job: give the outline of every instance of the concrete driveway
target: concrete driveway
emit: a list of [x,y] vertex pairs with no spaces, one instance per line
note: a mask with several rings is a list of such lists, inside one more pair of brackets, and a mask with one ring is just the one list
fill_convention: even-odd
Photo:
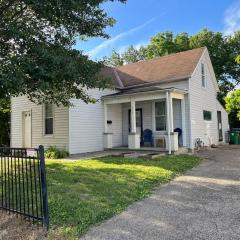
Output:
[[188,172],[183,176],[177,178],[168,184],[160,186],[150,197],[144,200],[133,204],[125,211],[121,214],[93,228],[84,236],[80,239],[91,240],[188,240],[192,239],[197,240],[205,240],[209,239],[214,240],[235,240],[240,239],[240,147],[224,147],[207,151],[199,154],[206,159],[196,168]]

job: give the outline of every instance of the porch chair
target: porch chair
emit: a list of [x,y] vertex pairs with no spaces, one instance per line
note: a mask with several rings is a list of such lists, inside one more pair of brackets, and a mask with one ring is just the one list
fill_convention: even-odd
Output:
[[143,132],[143,146],[153,146],[153,135],[152,130],[148,129],[145,129]]

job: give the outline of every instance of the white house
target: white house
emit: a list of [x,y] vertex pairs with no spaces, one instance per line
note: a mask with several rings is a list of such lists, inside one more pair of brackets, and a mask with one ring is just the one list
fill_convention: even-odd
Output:
[[[11,104],[12,109],[11,118],[11,147],[36,147],[41,144],[46,147],[53,146],[66,149],[72,154],[102,150],[106,148],[115,148],[124,147],[136,150],[142,148],[160,150],[176,151],[179,146],[194,150],[196,140],[200,139],[208,146],[225,142],[225,133],[228,129],[228,115],[217,99],[218,86],[207,48],[200,48],[191,50],[114,68],[107,67],[102,70],[102,74],[111,77],[114,88],[101,91],[95,89],[88,92],[99,101],[95,104],[85,104],[80,100],[72,99],[73,107],[56,107],[52,105],[36,105],[23,96],[12,99]],[[152,146],[144,144],[143,132],[147,129],[152,130]],[[182,133],[179,137],[177,133],[173,133],[176,128],[181,129]]]

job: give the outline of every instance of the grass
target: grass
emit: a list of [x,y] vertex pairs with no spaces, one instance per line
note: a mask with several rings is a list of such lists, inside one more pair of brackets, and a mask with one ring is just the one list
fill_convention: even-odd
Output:
[[91,225],[98,223],[113,216],[121,212],[130,204],[149,195],[153,189],[158,184],[168,182],[173,178],[198,164],[201,160],[194,156],[181,156],[168,156],[153,160],[133,159],[129,159],[118,157],[107,157],[90,160],[73,161],[55,160],[47,160],[47,171],[51,228],[49,236],[50,239],[75,239],[87,231]]

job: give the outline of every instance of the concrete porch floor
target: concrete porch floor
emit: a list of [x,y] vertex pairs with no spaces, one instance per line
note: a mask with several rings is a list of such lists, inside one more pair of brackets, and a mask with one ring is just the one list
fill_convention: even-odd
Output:
[[[160,154],[168,154],[168,152],[164,149],[157,148],[151,147],[147,147],[139,149],[130,149],[126,147],[115,147],[117,148],[107,149],[103,150],[105,151],[90,152],[77,154],[73,154],[68,157],[67,160],[72,160],[87,159],[91,159],[95,158],[108,156],[115,155],[115,156],[119,155],[123,154],[121,155],[127,154],[125,155],[131,154],[132,156],[137,155],[141,156],[142,155],[151,155],[159,153]],[[178,151],[173,153],[174,154],[184,154],[188,153],[188,149],[184,148],[179,148],[179,150]]]

